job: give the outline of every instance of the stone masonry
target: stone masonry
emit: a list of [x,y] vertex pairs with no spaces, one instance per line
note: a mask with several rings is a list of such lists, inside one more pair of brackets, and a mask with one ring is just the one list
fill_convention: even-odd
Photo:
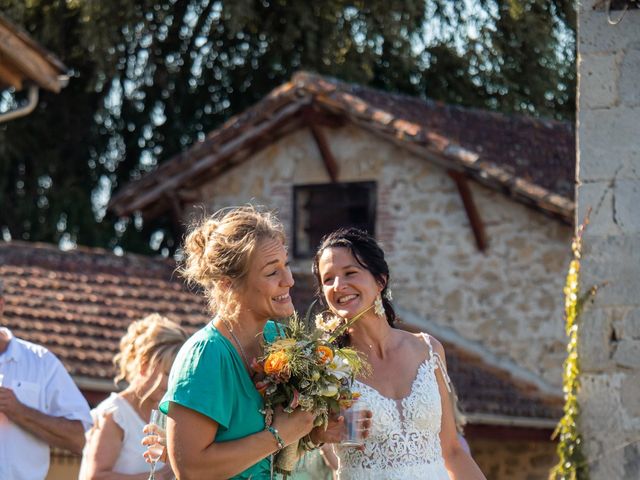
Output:
[[469,443],[473,457],[488,480],[548,480],[550,470],[554,467],[558,460],[556,453],[556,444],[552,442],[542,442],[518,440],[490,439],[470,439]]
[[[472,191],[489,239],[489,249],[484,253],[478,251],[462,202],[454,183],[444,170],[356,127],[349,126],[325,132],[339,166],[339,181],[375,181],[377,185],[376,237],[384,244],[390,265],[395,303],[416,316],[453,329],[467,339],[481,344],[496,355],[505,358],[542,378],[559,392],[566,340],[563,329],[563,285],[570,254],[571,228],[487,188],[471,183]],[[330,182],[316,145],[308,131],[300,130],[272,144],[249,159],[204,186],[199,196],[206,201],[210,212],[225,206],[254,202],[276,209],[287,230],[292,230],[292,186]],[[310,260],[293,260],[294,271],[310,272]]]
[[[640,479],[640,9],[629,10],[618,25],[609,25],[602,1],[584,0],[579,7],[578,46],[578,158],[577,223],[583,220],[588,210],[592,210],[591,221],[584,234],[581,288],[607,282],[598,292],[593,303],[583,313],[579,340],[583,375],[579,399],[582,406],[581,425],[592,479]],[[611,17],[618,18],[621,12],[615,11]]]

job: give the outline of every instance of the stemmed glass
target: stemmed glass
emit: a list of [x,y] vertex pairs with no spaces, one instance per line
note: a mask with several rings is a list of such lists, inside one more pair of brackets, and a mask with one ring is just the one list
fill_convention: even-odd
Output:
[[160,411],[155,409],[151,411],[150,422],[148,423],[155,425],[157,428],[158,432],[150,432],[146,437],[153,437],[154,443],[149,446],[147,450],[149,459],[151,462],[151,468],[148,480],[155,480],[155,471],[157,462],[161,457],[164,451],[164,446],[158,442],[160,434],[164,435],[166,428],[166,415]]

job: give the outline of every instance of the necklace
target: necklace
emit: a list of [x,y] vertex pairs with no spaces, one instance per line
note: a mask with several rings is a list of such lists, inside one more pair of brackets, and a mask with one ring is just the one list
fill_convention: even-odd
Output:
[[222,322],[225,326],[225,327],[229,332],[235,342],[239,348],[239,351],[252,378],[254,373],[252,369],[251,370],[251,365],[246,354],[242,345],[234,333],[230,325],[226,320],[221,318]]

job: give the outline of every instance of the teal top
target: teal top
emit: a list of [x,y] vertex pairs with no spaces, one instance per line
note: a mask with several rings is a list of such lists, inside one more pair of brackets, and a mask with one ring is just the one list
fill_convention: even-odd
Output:
[[[263,399],[256,389],[239,354],[230,341],[210,323],[190,337],[180,350],[170,372],[168,389],[160,404],[160,411],[167,413],[170,401],[193,410],[214,420],[219,425],[214,441],[221,442],[239,439],[264,430],[265,426],[264,416],[260,411],[263,407]],[[265,458],[232,478],[257,480],[270,478],[270,458]],[[262,334],[267,342],[273,341],[279,334],[280,330],[275,322],[268,321]]]

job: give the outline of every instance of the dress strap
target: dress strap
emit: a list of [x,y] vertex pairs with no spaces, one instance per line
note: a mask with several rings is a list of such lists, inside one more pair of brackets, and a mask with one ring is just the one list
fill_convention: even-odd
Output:
[[433,359],[435,363],[435,367],[439,368],[443,376],[447,390],[451,394],[452,392],[452,383],[448,374],[446,368],[442,359],[438,352],[435,352],[431,345],[430,336],[423,332],[421,334],[428,348],[430,359]]

